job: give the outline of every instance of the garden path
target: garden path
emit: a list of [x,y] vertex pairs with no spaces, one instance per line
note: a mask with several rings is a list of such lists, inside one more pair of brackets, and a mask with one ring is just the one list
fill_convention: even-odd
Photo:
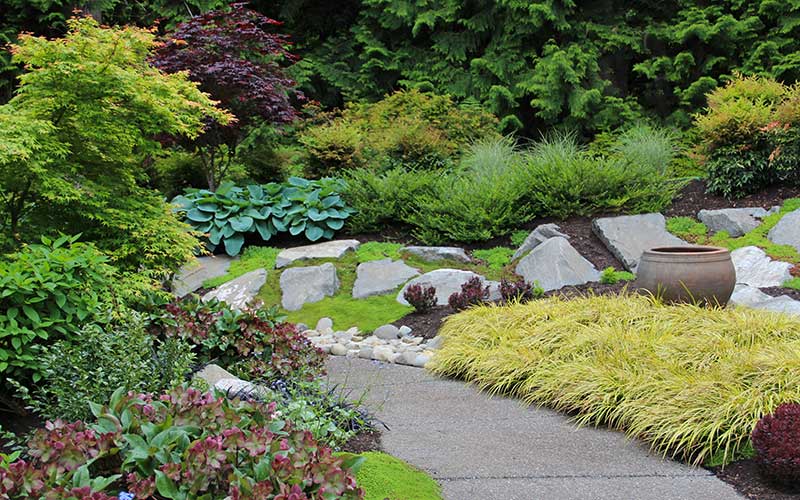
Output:
[[649,452],[642,443],[626,439],[623,434],[605,429],[577,428],[569,418],[552,410],[522,407],[517,400],[488,396],[461,382],[439,378],[421,369],[354,358],[330,357],[328,363],[330,382],[348,390],[351,398],[364,397],[364,404],[390,428],[383,432],[382,443],[384,450],[426,471],[440,483],[446,500],[582,500],[595,499],[648,500],[707,499],[722,500],[742,498],[733,489],[706,470],[663,459]]

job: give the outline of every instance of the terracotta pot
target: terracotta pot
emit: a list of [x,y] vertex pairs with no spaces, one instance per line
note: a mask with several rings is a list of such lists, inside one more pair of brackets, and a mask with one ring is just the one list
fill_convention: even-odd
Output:
[[636,287],[650,292],[669,302],[701,303],[724,306],[730,298],[736,284],[736,275],[729,251],[724,248],[708,246],[677,246],[654,248],[643,253],[637,271]]

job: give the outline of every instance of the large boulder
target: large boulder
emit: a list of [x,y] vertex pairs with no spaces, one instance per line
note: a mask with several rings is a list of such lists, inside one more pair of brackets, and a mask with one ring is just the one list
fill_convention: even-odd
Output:
[[385,259],[358,264],[356,271],[357,276],[353,287],[352,296],[357,299],[364,298],[371,296],[388,294],[393,292],[396,288],[412,278],[419,275],[419,271],[407,265],[402,261],[394,261],[391,259]]
[[200,257],[182,267],[177,273],[171,284],[171,289],[174,295],[178,297],[182,297],[201,288],[206,280],[225,275],[230,267],[231,262],[236,259],[225,255],[209,256]]
[[736,284],[743,284],[755,287],[771,287],[780,286],[792,277],[790,273],[791,264],[771,259],[762,249],[754,246],[747,246],[731,251],[731,256],[736,272]]
[[562,237],[553,237],[536,246],[529,254],[521,259],[516,267],[516,273],[530,283],[537,282],[546,291],[555,290],[572,285],[579,285],[599,280],[600,274],[594,266],[572,247],[568,240]]
[[560,232],[558,225],[551,223],[538,225],[526,238],[522,244],[515,252],[512,257],[512,261],[517,259],[523,256],[535,248],[542,243],[551,238],[558,237],[569,239],[569,236]]
[[289,311],[300,310],[305,303],[317,302],[328,296],[332,296],[339,290],[339,282],[335,266],[331,263],[326,263],[318,266],[298,267],[286,269],[280,276],[280,286],[282,294],[282,306]]
[[779,244],[790,245],[800,252],[800,208],[783,216],[773,228],[769,231],[768,238],[774,243]]
[[775,297],[769,295],[754,287],[746,285],[737,285],[735,290],[728,303],[737,306],[783,313],[794,315],[800,315],[800,301],[795,300],[786,295]]
[[420,284],[424,286],[434,286],[436,290],[437,305],[447,305],[449,297],[452,293],[461,291],[461,285],[465,283],[474,277],[478,276],[485,285],[489,285],[483,277],[473,272],[453,269],[439,269],[424,274],[415,278],[406,284],[400,291],[397,296],[397,301],[402,304],[409,305],[403,295],[408,287],[416,284]]
[[739,237],[749,232],[759,226],[762,218],[768,215],[767,211],[760,207],[745,207],[743,208],[732,208],[713,210],[700,210],[698,213],[698,219],[713,233],[721,231],[725,231],[732,237]]
[[227,303],[231,308],[241,310],[245,309],[255,297],[266,282],[268,272],[264,269],[257,269],[232,280],[205,294],[202,298],[203,302],[215,299]]
[[360,245],[359,240],[335,240],[315,244],[289,248],[283,250],[277,255],[275,268],[283,268],[298,260],[330,258],[335,259],[341,258],[346,252],[356,250]]
[[426,261],[433,261],[447,259],[467,263],[469,263],[471,260],[463,248],[457,247],[425,246],[409,246],[401,249],[401,252],[406,252],[419,257]]
[[643,251],[657,247],[687,245],[684,241],[668,232],[666,228],[666,221],[663,215],[659,213],[645,214],[600,218],[593,221],[592,230],[628,271],[636,272]]

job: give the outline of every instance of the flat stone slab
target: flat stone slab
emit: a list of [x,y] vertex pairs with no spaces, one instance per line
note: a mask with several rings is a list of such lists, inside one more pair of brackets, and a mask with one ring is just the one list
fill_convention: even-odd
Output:
[[242,310],[247,308],[253,298],[257,295],[261,288],[266,282],[268,272],[264,269],[257,269],[232,280],[205,294],[202,298],[203,302],[214,299],[227,303],[231,308]]
[[346,252],[356,250],[360,245],[359,240],[335,240],[315,244],[289,248],[283,250],[277,255],[275,268],[283,268],[298,260],[329,258],[336,259],[341,258]]
[[201,288],[203,284],[206,280],[221,276],[226,274],[229,268],[231,263],[235,258],[224,255],[206,256],[200,257],[182,267],[177,273],[171,284],[171,289],[174,295],[178,297],[182,297]]
[[516,273],[521,276],[529,283],[537,282],[545,291],[555,290],[572,285],[580,285],[590,282],[599,280],[600,274],[594,266],[574,249],[567,239],[560,237],[552,237],[537,246],[527,255],[520,260],[516,267]]
[[340,285],[335,266],[331,263],[326,263],[318,266],[298,267],[286,269],[280,276],[280,286],[282,294],[282,306],[289,311],[301,310],[303,304],[317,302],[328,296],[333,296],[338,290]]
[[390,258],[358,264],[356,271],[357,276],[353,287],[352,296],[357,299],[378,295],[393,293],[397,287],[420,274],[418,270],[407,265],[402,261],[394,261]]
[[768,238],[774,243],[779,244],[790,245],[800,252],[800,208],[783,216],[773,228],[768,232]]
[[737,285],[731,298],[729,304],[737,306],[783,313],[794,315],[800,315],[800,301],[795,300],[786,295],[775,297],[771,296],[752,286],[744,285]]
[[700,210],[698,213],[698,219],[713,233],[721,231],[725,231],[732,237],[739,237],[751,231],[761,225],[761,219],[767,216],[768,212],[764,209],[760,207],[745,207],[741,208],[732,208],[713,210]]
[[687,243],[670,233],[666,229],[666,221],[663,215],[659,213],[645,214],[600,218],[593,221],[592,227],[593,231],[628,271],[636,272],[643,251],[657,247],[686,245]]
[[417,256],[426,261],[434,261],[446,259],[468,263],[472,261],[463,248],[457,247],[423,246],[409,246],[401,249],[400,252],[407,252],[413,255]]
[[523,256],[531,251],[539,245],[551,238],[558,237],[569,239],[569,236],[560,232],[560,227],[558,225],[551,223],[538,225],[526,238],[520,247],[514,253],[511,260],[515,260]]
[[415,278],[406,284],[400,291],[397,296],[397,301],[404,305],[409,305],[403,296],[408,287],[417,284],[421,284],[424,286],[434,286],[436,290],[437,305],[447,305],[450,295],[461,290],[461,285],[465,283],[474,277],[478,276],[485,285],[490,285],[482,276],[470,271],[451,269],[439,269],[424,274]]
[[754,246],[738,248],[730,253],[736,272],[736,283],[758,287],[769,287],[780,286],[786,281],[792,278],[790,271],[792,264],[771,259],[762,249]]

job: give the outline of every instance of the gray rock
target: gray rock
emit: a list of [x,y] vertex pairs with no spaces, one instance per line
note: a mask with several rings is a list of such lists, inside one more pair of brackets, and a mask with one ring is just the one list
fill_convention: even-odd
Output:
[[373,335],[378,338],[384,340],[394,340],[400,338],[400,333],[399,329],[395,326],[390,324],[386,324],[377,328],[373,331]]
[[418,355],[417,353],[409,351],[402,353],[397,360],[397,363],[405,365],[414,366],[414,363]]
[[264,269],[257,269],[232,280],[205,294],[201,299],[205,302],[214,298],[220,301],[227,303],[231,308],[241,310],[247,308],[250,302],[257,294],[261,288],[266,282],[268,272]]
[[342,257],[346,252],[355,250],[360,246],[360,242],[356,240],[335,240],[315,244],[284,249],[277,255],[275,268],[283,268],[296,261],[306,259],[329,258],[337,259]]
[[394,356],[394,352],[392,348],[388,346],[377,346],[373,348],[373,355],[372,359],[380,361],[390,362]]
[[745,285],[737,285],[731,298],[729,304],[737,306],[783,313],[794,315],[800,315],[800,301],[795,300],[786,295],[777,297],[773,297],[761,291],[756,287]]
[[477,275],[484,282],[486,281],[483,277],[473,272],[453,269],[439,269],[424,274],[408,282],[400,291],[397,296],[397,301],[402,304],[409,305],[403,296],[406,289],[415,284],[420,284],[424,286],[434,286],[436,290],[437,305],[444,305],[448,304],[448,298],[452,293],[461,291],[461,285]]
[[559,231],[560,227],[553,223],[538,225],[526,238],[520,247],[515,252],[512,257],[512,261],[517,259],[523,256],[548,239],[555,237],[562,237],[568,239],[569,237]]
[[635,272],[642,254],[646,250],[657,247],[687,245],[684,241],[668,232],[664,216],[659,213],[600,218],[593,221],[593,231],[613,254],[617,257],[626,269]]
[[356,269],[357,276],[353,287],[352,296],[357,299],[378,295],[383,295],[391,293],[399,286],[421,273],[417,270],[407,265],[402,261],[394,261],[389,259],[360,263]]
[[405,336],[409,335],[412,333],[412,329],[409,327],[404,325],[400,327],[399,331],[400,335]]
[[215,364],[208,364],[199,371],[194,374],[194,378],[205,381],[209,387],[214,387],[219,380],[236,378],[235,376],[219,366]]
[[491,280],[486,280],[483,285],[489,286],[489,301],[496,301],[501,299],[500,286],[500,282]]
[[319,319],[316,325],[316,330],[320,332],[327,330],[333,330],[333,323],[332,318],[324,317]]
[[426,364],[430,361],[430,356],[426,354],[418,354],[415,358],[413,365],[417,367],[424,368]]
[[443,338],[438,335],[431,339],[427,342],[425,347],[432,350],[436,350],[440,348],[443,342]]
[[773,228],[769,231],[768,238],[774,243],[779,244],[790,245],[800,252],[800,208],[783,216]]
[[600,274],[592,264],[578,253],[570,244],[567,239],[560,237],[555,237],[549,239],[537,246],[527,255],[521,259],[516,267],[516,273],[521,276],[529,283],[537,282],[545,291],[556,290],[566,286],[584,284],[588,282],[599,280]]
[[373,357],[373,351],[372,347],[362,346],[359,351],[358,357],[360,358],[367,359],[372,359]]
[[730,253],[736,272],[736,283],[758,287],[767,287],[780,286],[791,277],[790,271],[792,264],[773,260],[760,248],[753,246],[738,248]]
[[729,233],[731,237],[739,237],[761,225],[760,219],[768,215],[767,211],[760,207],[746,207],[744,208],[731,208],[715,210],[700,210],[698,213],[698,219],[705,224],[712,233],[721,231],[725,231]]
[[226,274],[232,261],[236,259],[225,255],[218,256],[208,256],[200,257],[190,263],[183,266],[177,273],[171,284],[171,289],[174,295],[178,297],[182,297],[201,288],[203,284],[206,280],[221,276]]
[[330,350],[330,354],[334,355],[341,356],[347,355],[348,351],[348,348],[344,345],[338,343],[332,345]]
[[214,386],[215,389],[225,394],[230,398],[234,398],[237,397],[245,399],[264,395],[268,392],[266,389],[250,382],[233,377],[219,380]]
[[302,333],[308,331],[309,329],[308,325],[307,325],[304,323],[296,323],[296,327],[297,331]]
[[468,263],[471,261],[471,260],[463,248],[455,247],[418,246],[409,246],[401,249],[401,252],[407,252],[417,256],[426,261],[433,261],[447,259]]
[[286,269],[280,276],[280,286],[282,294],[282,306],[289,311],[300,310],[305,303],[317,302],[328,296],[334,295],[339,290],[339,282],[335,266],[331,263],[326,263],[319,266],[299,267]]

